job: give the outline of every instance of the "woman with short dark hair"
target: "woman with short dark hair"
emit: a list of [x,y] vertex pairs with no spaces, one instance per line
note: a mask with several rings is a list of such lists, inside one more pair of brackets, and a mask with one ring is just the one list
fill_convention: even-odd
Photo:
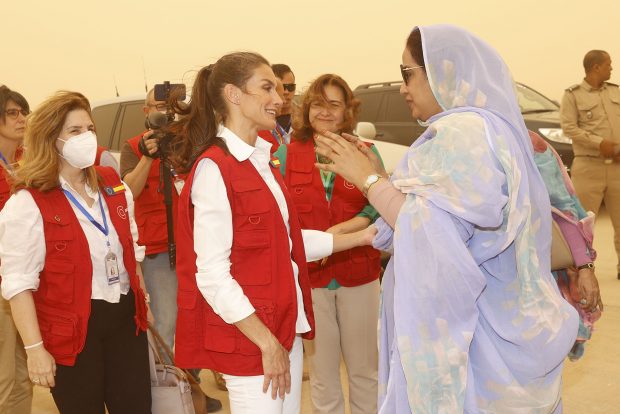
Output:
[[[0,364],[3,368],[0,372],[0,414],[30,414],[32,398],[32,384],[29,379],[26,363],[26,355],[23,345],[12,318],[9,302],[0,296]],[[30,111],[28,103],[21,94],[4,85],[0,87],[0,211],[10,197],[10,183],[17,167],[17,163],[21,157],[23,139],[26,126],[26,118]]]

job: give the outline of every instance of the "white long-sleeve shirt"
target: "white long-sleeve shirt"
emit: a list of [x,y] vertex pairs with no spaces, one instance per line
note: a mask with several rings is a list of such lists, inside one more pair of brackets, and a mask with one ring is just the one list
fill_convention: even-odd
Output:
[[[0,267],[2,296],[7,300],[26,290],[37,290],[39,286],[39,275],[44,267],[46,252],[43,221],[40,211],[31,194],[25,190],[20,190],[9,199],[0,213]],[[80,210],[68,200],[84,233],[89,246],[93,271],[91,298],[105,300],[112,303],[119,303],[120,294],[127,294],[130,288],[128,273],[123,262],[123,250],[116,231],[110,219],[110,213],[104,199],[103,205],[109,229],[110,250],[116,255],[120,279],[120,283],[108,285],[105,264],[105,257],[109,252],[106,242],[106,236],[90,222]],[[95,200],[90,208],[84,200],[64,179],[60,177],[61,188],[69,191],[98,223],[104,224],[99,204],[99,192],[92,190],[87,184],[86,193]],[[134,209],[133,196],[128,186],[124,184],[131,232],[133,237],[136,260],[141,262],[144,258],[145,247],[136,245],[138,232],[134,217]],[[120,214],[114,210],[113,214]]]
[[[194,207],[194,248],[197,255],[196,263],[197,267],[196,279],[197,285],[206,301],[226,323],[235,323],[251,315],[255,310],[241,287],[230,273],[230,256],[233,238],[232,213],[224,181],[217,165],[211,159],[202,159],[197,166],[191,190],[191,196]],[[276,201],[289,235],[289,254],[292,248],[287,204],[281,189],[274,177],[269,164],[271,144],[258,137],[254,148],[225,127],[221,127],[218,136],[223,138],[231,154],[240,162],[249,159],[267,185]],[[315,230],[302,230],[307,261],[314,261],[331,254],[333,249],[333,235]],[[298,265],[291,259],[297,295],[298,313],[295,332],[302,333],[310,331],[310,326],[305,314],[301,289],[298,282]]]

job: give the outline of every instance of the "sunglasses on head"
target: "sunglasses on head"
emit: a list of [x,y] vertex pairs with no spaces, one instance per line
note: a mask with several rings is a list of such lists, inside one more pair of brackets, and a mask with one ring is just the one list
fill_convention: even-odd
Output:
[[405,66],[401,64],[400,67],[401,74],[404,84],[407,85],[409,80],[411,76],[411,72],[415,69],[422,68],[425,66],[421,65],[410,67]]
[[283,86],[284,89],[289,92],[294,92],[296,89],[296,84],[294,83],[284,83]]
[[29,114],[29,112],[23,109],[13,109],[15,108],[11,109],[5,110],[5,114],[11,119],[17,119],[20,113],[25,117]]

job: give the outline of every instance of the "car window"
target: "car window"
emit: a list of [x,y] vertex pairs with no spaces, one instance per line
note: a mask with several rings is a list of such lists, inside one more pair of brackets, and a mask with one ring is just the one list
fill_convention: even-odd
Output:
[[386,113],[389,114],[389,119],[385,121],[394,122],[406,122],[411,123],[412,119],[411,112],[404,98],[399,94],[398,90],[394,90],[389,92],[386,96],[387,101],[386,105],[387,109]]
[[359,120],[368,122],[372,122],[376,121],[383,94],[381,93],[367,93],[365,94],[360,94],[356,96],[361,102],[360,109],[360,113],[358,117]]
[[556,104],[541,94],[521,84],[517,84],[516,87],[518,103],[522,113],[550,111],[555,111],[559,109]]
[[103,146],[107,148],[110,147],[111,137],[116,122],[119,105],[118,103],[114,103],[97,107],[92,110],[92,117],[96,128],[96,132],[98,143],[98,145]]
[[139,134],[145,130],[144,120],[146,119],[142,109],[145,102],[142,101],[125,102],[122,106],[121,119],[122,121],[117,129],[118,133],[115,134],[115,138],[111,150],[120,151],[125,141]]

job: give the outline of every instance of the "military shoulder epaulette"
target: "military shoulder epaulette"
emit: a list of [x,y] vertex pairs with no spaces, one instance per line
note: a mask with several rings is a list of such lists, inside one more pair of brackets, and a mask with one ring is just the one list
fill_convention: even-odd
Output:
[[616,87],[620,87],[618,84],[613,83],[609,82],[605,82],[607,85]]
[[579,88],[581,86],[578,84],[576,84],[571,86],[567,88],[566,87],[566,91],[572,92],[573,91]]

